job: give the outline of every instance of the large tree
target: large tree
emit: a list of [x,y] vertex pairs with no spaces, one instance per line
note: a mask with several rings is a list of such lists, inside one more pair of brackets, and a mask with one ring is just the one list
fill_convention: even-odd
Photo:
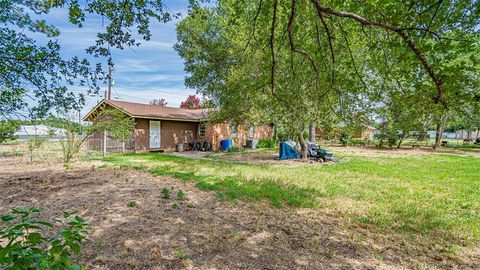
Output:
[[[479,95],[478,88],[474,88],[471,74],[478,72],[479,21],[479,1],[412,1],[408,2],[388,1],[289,1],[265,0],[240,2],[231,0],[223,0],[212,8],[196,8],[177,28],[179,41],[176,48],[185,60],[186,71],[190,73],[185,84],[218,101],[223,115],[243,119],[268,118],[289,128],[302,144],[304,157],[306,152],[303,136],[306,126],[312,122],[319,122],[333,113],[343,119],[353,118],[377,99],[378,104],[394,104],[388,100],[378,101],[379,97],[391,97],[396,95],[382,95],[383,90],[404,89],[403,98],[422,97],[417,106],[428,106],[431,115],[443,120],[448,112],[469,99]],[[396,105],[408,106],[401,99],[397,99]]]

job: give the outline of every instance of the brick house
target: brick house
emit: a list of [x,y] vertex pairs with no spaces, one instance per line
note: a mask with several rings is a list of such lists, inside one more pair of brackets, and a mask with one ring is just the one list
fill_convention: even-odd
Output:
[[[234,146],[244,146],[248,139],[271,139],[273,132],[273,125],[258,125],[254,126],[234,125],[230,123],[212,123],[208,121],[208,110],[204,109],[189,110],[180,108],[168,107],[138,103],[104,99],[95,106],[82,120],[89,121],[93,119],[98,111],[107,108],[115,108],[120,110],[130,117],[135,119],[134,137],[132,141],[126,145],[123,145],[124,150],[137,152],[158,151],[176,151],[176,144],[184,144],[184,149],[188,149],[187,144],[192,141],[198,141],[202,143],[206,140],[210,141],[214,150],[218,149],[221,140],[226,139],[233,139]],[[99,141],[101,145],[108,145],[108,133],[101,132],[93,135],[92,139]]]

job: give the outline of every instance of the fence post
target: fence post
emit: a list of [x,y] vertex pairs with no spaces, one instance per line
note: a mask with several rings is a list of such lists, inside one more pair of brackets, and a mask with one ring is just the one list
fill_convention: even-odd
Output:
[[105,156],[107,152],[107,135],[105,129],[103,132],[104,137],[103,135],[103,155]]

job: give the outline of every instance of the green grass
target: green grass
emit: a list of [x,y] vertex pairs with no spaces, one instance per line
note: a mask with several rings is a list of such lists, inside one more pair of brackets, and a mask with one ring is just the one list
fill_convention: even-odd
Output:
[[343,156],[342,162],[323,166],[297,165],[248,164],[218,159],[190,159],[155,153],[148,154],[133,154],[109,156],[103,159],[116,166],[139,169],[157,175],[166,175],[189,181],[194,181],[200,189],[215,191],[220,199],[229,200],[241,199],[251,201],[268,200],[275,207],[289,206],[300,207],[324,207],[336,211],[339,215],[372,229],[393,231],[405,234],[421,235],[433,238],[449,239],[459,244],[477,243],[480,239],[480,157],[435,154],[418,156],[394,157],[372,157],[349,154]]

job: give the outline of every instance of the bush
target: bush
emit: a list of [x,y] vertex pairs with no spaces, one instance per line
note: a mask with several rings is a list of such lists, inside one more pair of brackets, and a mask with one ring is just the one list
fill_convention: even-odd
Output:
[[276,145],[276,141],[272,139],[260,139],[258,142],[258,148],[275,148],[277,144]]
[[244,152],[245,150],[245,148],[241,147],[233,147],[228,150],[230,152]]
[[60,232],[49,238],[41,234],[47,229],[54,229],[54,224],[36,219],[32,216],[42,211],[36,208],[21,209],[13,209],[11,213],[1,218],[0,225],[0,243],[5,243],[5,245],[0,245],[0,269],[82,269],[79,265],[72,262],[72,256],[78,256],[80,253],[80,242],[84,240],[87,233],[86,228],[88,225],[84,220],[78,216],[72,216],[75,212],[64,212],[64,222],[58,221],[63,228]]
[[340,142],[341,142],[343,146],[347,146],[349,144],[352,137],[353,136],[351,132],[349,131],[342,131],[340,135]]
[[381,148],[383,147],[383,142],[386,141],[389,148],[392,148],[397,144],[398,140],[398,133],[392,130],[384,130],[386,131],[381,131],[383,132],[379,134],[378,137],[380,140],[378,147]]

